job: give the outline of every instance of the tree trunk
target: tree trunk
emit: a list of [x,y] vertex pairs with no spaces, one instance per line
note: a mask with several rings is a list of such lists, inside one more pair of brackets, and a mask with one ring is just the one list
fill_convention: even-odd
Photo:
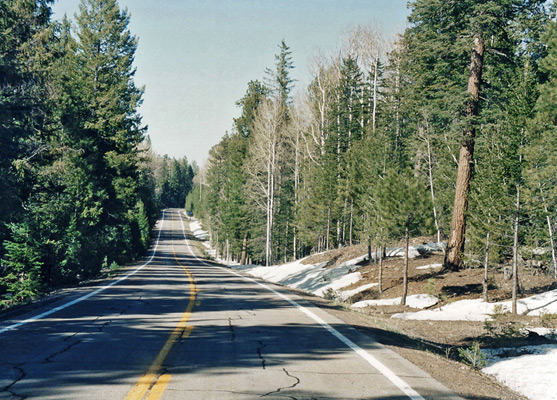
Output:
[[373,98],[372,119],[372,132],[375,132],[376,128],[376,119],[377,99],[377,95],[378,73],[378,68],[379,56],[378,53],[374,61],[374,70],[373,91]]
[[325,247],[327,251],[330,249],[330,245],[329,241],[331,224],[331,211],[330,206],[327,211],[327,231]]
[[380,248],[379,253],[379,265],[378,284],[378,291],[381,295],[382,291],[382,286],[383,266],[383,246],[381,243],[379,247]]
[[512,314],[517,314],[517,305],[518,283],[518,234],[519,222],[520,200],[520,188],[521,187],[517,186],[517,191],[515,209],[514,234],[513,232],[513,271],[512,294]]
[[554,276],[557,280],[557,260],[553,235],[553,231],[550,216],[545,198],[543,192],[541,184],[539,186],[543,205],[545,214],[546,214],[546,219],[548,227],[548,232],[550,240],[551,249],[554,272]]
[[349,245],[352,246],[353,244],[353,204],[354,202],[352,198],[351,200],[350,207],[349,226]]
[[242,244],[242,248],[240,264],[242,265],[246,265],[247,257],[247,244],[248,234],[249,233],[245,232]]
[[484,302],[488,302],[488,270],[489,256],[490,236],[490,232],[488,231],[486,235],[485,257],[484,266],[483,292],[483,300]]
[[408,288],[408,263],[409,241],[409,227],[407,222],[405,229],[405,250],[404,261],[403,284],[403,291],[401,301],[401,305],[406,305],[406,300]]
[[472,51],[468,84],[468,93],[470,97],[467,106],[466,115],[470,125],[464,130],[460,150],[459,161],[456,184],[452,220],[444,263],[444,267],[449,270],[458,271],[462,266],[462,256],[464,249],[466,225],[466,214],[468,206],[468,198],[470,183],[473,167],[473,157],[475,138],[475,129],[473,120],[478,114],[479,97],[483,64],[484,44],[483,40],[478,34],[474,38],[474,47]]
[[427,147],[428,155],[428,171],[430,187],[430,190],[432,201],[434,220],[434,222],[437,234],[437,242],[440,246],[441,242],[441,235],[439,223],[437,213],[436,207],[434,187],[433,180],[433,170],[431,152],[430,140],[426,138]]

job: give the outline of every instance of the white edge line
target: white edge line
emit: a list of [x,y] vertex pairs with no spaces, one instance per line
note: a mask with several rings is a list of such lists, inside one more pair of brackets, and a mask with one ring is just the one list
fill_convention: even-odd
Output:
[[345,336],[311,311],[296,302],[285,295],[262,283],[252,278],[240,274],[232,269],[220,267],[207,263],[196,256],[189,244],[186,234],[182,216],[180,215],[184,239],[191,254],[201,263],[208,266],[215,267],[252,282],[262,287],[278,296],[286,301],[314,320],[334,336],[351,349],[382,374],[411,399],[416,400],[425,400],[421,395],[412,388],[403,380],[399,377],[389,368],[381,362]]
[[27,319],[0,329],[0,334],[15,329],[33,321],[39,320],[56,312],[62,310],[87,299],[117,284],[133,275],[151,263],[156,253],[158,246],[164,222],[165,211],[163,211],[157,239],[155,245],[149,258],[146,262],[131,272],[119,278],[104,286],[102,286],[92,292],[82,296],[69,302]]

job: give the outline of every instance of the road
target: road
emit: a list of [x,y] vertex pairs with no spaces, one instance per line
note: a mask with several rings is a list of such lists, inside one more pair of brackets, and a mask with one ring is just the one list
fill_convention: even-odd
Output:
[[159,235],[149,258],[125,269],[118,278],[92,286],[74,288],[37,306],[24,308],[0,319],[0,399],[185,399],[454,399],[458,398],[418,368],[373,340],[283,288],[244,276],[231,269],[198,258],[195,240],[187,231],[187,222],[178,210],[166,210],[158,224]]

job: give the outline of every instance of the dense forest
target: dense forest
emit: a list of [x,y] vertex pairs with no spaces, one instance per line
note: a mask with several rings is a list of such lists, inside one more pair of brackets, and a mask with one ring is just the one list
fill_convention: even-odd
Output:
[[153,153],[138,111],[144,89],[135,86],[133,62],[138,40],[128,30],[129,16],[114,0],[83,0],[75,20],[51,21],[50,1],[0,0],[0,259],[0,306],[7,306],[58,286],[75,283],[95,276],[104,268],[128,262],[145,253],[151,242],[151,231],[162,207],[183,207],[186,195],[191,188],[196,165],[189,165],[186,159],[177,160],[158,156]]
[[410,236],[431,235],[436,241],[446,243],[445,267],[454,271],[466,266],[492,266],[529,260],[546,273],[557,273],[554,236],[557,220],[557,28],[554,5],[542,0],[513,0],[463,1],[419,0],[411,2],[407,30],[395,40],[387,40],[378,27],[355,27],[345,36],[343,46],[332,54],[313,58],[312,83],[293,92],[293,53],[284,40],[279,44],[274,67],[265,70],[264,79],[249,81],[245,95],[236,103],[241,111],[232,128],[211,150],[208,161],[195,178],[196,185],[187,200],[186,208],[201,219],[221,257],[243,263],[254,262],[266,265],[292,260],[311,253],[359,243],[379,248]]
[[117,266],[145,254],[161,207],[184,207],[203,221],[219,254],[227,259],[269,265],[326,250],[360,243],[379,248],[411,236],[430,235],[446,246],[445,267],[454,270],[467,266],[491,266],[528,261],[546,273],[557,274],[554,233],[557,226],[557,86],[557,31],[554,4],[540,0],[457,1],[423,0],[411,1],[407,30],[395,40],[389,40],[378,27],[353,27],[333,56],[314,56],[311,83],[294,91],[292,51],[284,40],[279,44],[275,62],[261,78],[248,82],[245,95],[236,102],[240,113],[220,142],[211,149],[207,163],[201,169],[187,160],[155,155],[138,111],[144,90],[134,84],[134,56],[138,42],[128,28],[130,15],[113,0],[83,0],[75,20],[52,21],[49,0],[0,0],[0,305],[7,306],[53,288],[95,277],[104,268]]

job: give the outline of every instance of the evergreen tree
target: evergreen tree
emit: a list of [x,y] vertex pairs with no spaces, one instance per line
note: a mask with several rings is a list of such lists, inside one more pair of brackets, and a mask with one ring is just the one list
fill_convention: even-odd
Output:
[[[36,52],[42,51],[40,47],[34,46],[34,42],[42,42],[39,38],[43,35],[48,25],[50,16],[49,1],[1,0],[0,5],[0,30],[1,36],[0,47],[0,179],[2,186],[0,193],[0,244],[8,237],[9,233],[6,223],[17,220],[23,211],[21,207],[28,195],[29,183],[25,181],[21,168],[18,172],[14,163],[18,160],[30,160],[43,148],[33,136],[37,130],[43,131],[45,114],[43,98],[45,81],[38,71],[34,71],[27,61],[28,57],[37,58]],[[0,257],[4,253],[0,249]]]
[[534,109],[535,113],[529,121],[529,143],[525,150],[526,167],[524,173],[530,195],[530,212],[534,217],[537,209],[537,218],[533,218],[534,227],[539,227],[535,232],[534,237],[542,239],[534,245],[549,244],[551,261],[554,274],[557,278],[557,253],[555,234],[557,227],[556,211],[557,207],[557,178],[555,171],[557,164],[557,22],[553,19],[548,25],[543,37],[547,47],[547,53],[540,63],[540,69],[543,74],[542,82],[539,86],[539,96]]
[[390,170],[385,177],[384,184],[379,187],[375,196],[377,204],[376,208],[379,216],[384,223],[386,235],[394,239],[405,238],[405,255],[404,260],[402,305],[406,305],[406,300],[408,285],[408,251],[410,235],[416,235],[430,231],[432,220],[430,212],[431,206],[426,186],[408,171],[400,171]]

